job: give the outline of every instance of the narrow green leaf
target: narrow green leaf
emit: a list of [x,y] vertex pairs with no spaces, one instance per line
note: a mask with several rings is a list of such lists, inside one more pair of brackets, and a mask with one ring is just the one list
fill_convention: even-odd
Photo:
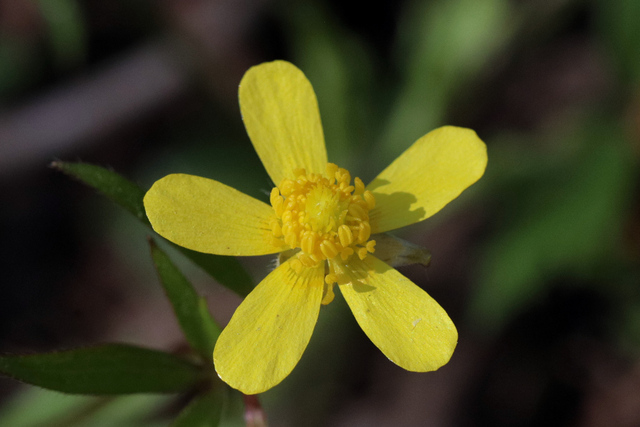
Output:
[[[72,177],[97,190],[132,214],[146,226],[152,229],[145,212],[143,201],[145,190],[118,174],[102,167],[85,163],[77,163],[56,161],[51,164],[52,167]],[[251,278],[235,257],[211,255],[197,252],[175,245],[181,252],[223,285],[242,296],[246,296],[253,288],[253,283]]]
[[196,397],[190,403],[178,416],[171,425],[171,427],[217,427],[220,422],[223,407],[225,403],[227,390],[223,387],[217,387],[207,393]]
[[43,354],[0,356],[0,372],[21,381],[45,388],[68,393],[107,395],[135,393],[161,393],[180,392],[194,385],[203,379],[203,371],[197,366],[183,359],[164,352],[121,344],[109,344],[105,345]]
[[0,426],[21,427],[166,427],[166,423],[156,417],[152,417],[148,415],[160,413],[169,405],[174,404],[175,397],[171,395],[149,394],[124,395],[120,396],[98,396],[76,395],[61,393],[36,387],[24,387],[4,401],[0,408]]
[[165,252],[158,247],[153,240],[150,240],[151,254],[165,292],[171,303],[179,323],[189,343],[206,361],[211,359],[214,345],[221,331],[215,321],[211,316],[204,299],[199,296],[191,284],[172,262]]
[[218,282],[239,295],[245,298],[253,289],[254,285],[252,279],[236,258],[231,256],[219,256],[198,252],[173,244],[174,247],[178,248],[180,252],[218,281]]
[[125,209],[146,225],[151,227],[144,208],[143,201],[145,190],[115,172],[102,167],[86,163],[74,162],[66,162],[56,161],[51,163],[51,167],[60,171],[72,177],[97,190],[111,200]]

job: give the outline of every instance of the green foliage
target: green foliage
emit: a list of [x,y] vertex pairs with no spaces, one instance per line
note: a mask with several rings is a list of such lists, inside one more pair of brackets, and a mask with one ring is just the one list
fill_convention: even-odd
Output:
[[144,394],[128,395],[120,397],[108,396],[93,396],[73,395],[55,392],[35,387],[29,387],[21,390],[6,400],[0,410],[0,425],[14,427],[167,427],[166,421],[157,419],[150,419],[149,414],[158,412],[173,400],[172,396],[156,394]]
[[76,0],[58,0],[54,2],[47,0],[38,0],[37,3],[41,14],[48,26],[49,32],[49,41],[51,45],[57,65],[61,68],[65,68],[74,65],[82,60],[86,51],[86,33],[85,24],[81,13],[80,6]]
[[0,356],[0,372],[24,382],[53,390],[70,393],[105,395],[136,393],[166,393],[183,391],[195,385],[204,379],[203,371],[200,367],[178,357],[164,352],[121,344],[107,344],[107,345],[41,354]]
[[[627,198],[633,179],[633,164],[623,132],[613,125],[589,125],[581,132],[572,136],[577,143],[577,152],[546,168],[531,168],[529,176],[504,178],[512,189],[501,185],[496,191],[509,203],[501,229],[487,244],[483,252],[478,289],[472,302],[471,313],[474,324],[490,328],[498,328],[525,304],[538,298],[557,274],[578,276],[588,274],[603,263],[609,262],[620,242],[624,220],[627,210]],[[497,160],[499,155],[493,156],[489,157]],[[600,143],[606,139],[608,144]]]
[[[176,267],[166,253],[150,240],[152,258],[162,285],[188,342],[201,358],[205,365],[197,365],[168,353],[127,345],[115,344],[43,354],[0,356],[0,372],[24,382],[53,390],[69,393],[107,395],[138,393],[161,393],[180,392],[192,388],[208,379],[210,390],[197,395],[172,424],[174,426],[218,426],[228,387],[211,376],[212,371],[211,356],[220,329],[211,316],[204,298],[200,297],[189,282]],[[115,173],[101,167],[80,163],[53,162],[52,166],[94,188],[122,207],[151,229],[145,213],[143,202],[145,190]],[[185,254],[224,284],[233,284],[235,291],[248,282],[246,273],[232,257],[216,257],[185,250]],[[84,410],[79,409],[85,402],[77,402],[79,416],[71,415],[60,422],[81,426],[84,420],[94,418],[86,416],[109,402],[102,400]],[[248,292],[250,287],[245,286],[244,292]]]
[[599,25],[602,35],[614,54],[611,59],[618,65],[621,75],[629,82],[636,85],[640,84],[640,41],[640,5],[637,0],[619,0],[613,1],[597,0],[594,15],[596,21]]
[[335,17],[316,2],[300,2],[294,7],[283,9],[296,58],[296,65],[300,67],[312,83],[319,103],[328,155],[331,161],[351,170],[355,168],[363,168],[361,162],[353,162],[353,152],[358,148],[367,147],[374,131],[371,127],[371,116],[374,103],[370,93],[373,88],[373,79],[374,70],[369,46],[340,26]]
[[221,387],[217,387],[205,394],[195,397],[183,411],[178,416],[171,425],[171,427],[215,427],[219,425],[226,396],[227,391]]
[[188,341],[204,360],[208,361],[211,359],[214,345],[221,331],[219,327],[211,316],[206,304],[206,300],[198,295],[190,283],[175,266],[170,259],[154,242],[150,239],[151,254],[165,292],[172,305],[179,323]]
[[151,226],[147,218],[143,203],[145,192],[142,188],[121,176],[115,172],[102,167],[86,163],[74,162],[67,162],[55,161],[50,166],[66,174],[79,180],[85,184],[95,189],[132,214],[139,220],[151,228]]
[[[97,190],[133,215],[151,229],[144,207],[143,200],[146,191],[137,185],[114,172],[99,166],[83,163],[61,162],[56,160],[51,166]],[[234,257],[226,257],[200,253],[176,245],[172,245],[226,287],[242,296],[246,296],[253,288],[252,279]]]
[[472,77],[492,60],[508,39],[511,32],[507,2],[503,0],[450,0],[430,2],[413,2],[401,24],[405,27],[398,51],[398,62],[404,74],[398,98],[388,117],[387,127],[382,138],[378,161],[383,165],[397,156],[420,136],[443,124],[450,103],[468,83]]

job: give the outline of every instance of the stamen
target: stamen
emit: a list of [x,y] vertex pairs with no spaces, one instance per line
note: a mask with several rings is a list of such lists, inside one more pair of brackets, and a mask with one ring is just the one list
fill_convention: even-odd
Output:
[[293,259],[290,263],[291,268],[297,273],[299,274],[302,272],[303,266],[300,260],[298,259]]
[[321,302],[322,305],[327,305],[332,302],[335,296],[333,289],[333,285],[331,284],[325,284],[323,298]]
[[331,259],[338,255],[338,251],[335,245],[329,240],[325,240],[321,243],[320,247],[321,251],[326,258],[327,259]]
[[364,243],[369,239],[371,232],[371,228],[368,222],[361,222],[360,225],[360,229],[358,235],[358,242],[360,243]]
[[348,226],[343,224],[338,229],[338,234],[340,242],[343,247],[346,247],[350,245],[353,241],[353,234],[351,230]]
[[367,214],[362,207],[354,203],[349,206],[348,210],[349,212],[352,216],[361,220],[366,220],[364,219],[369,216]]
[[301,248],[303,252],[308,253],[312,253],[314,250],[316,238],[316,233],[312,232],[307,232],[301,240]]
[[360,178],[356,177],[354,180],[355,188],[354,194],[356,195],[360,195],[365,191],[365,187],[363,182]]
[[367,251],[371,253],[372,253],[375,251],[376,241],[374,240],[370,240],[372,241],[367,242],[366,247]]
[[336,173],[338,170],[338,166],[332,163],[328,163],[326,167],[327,176],[329,179],[332,184],[335,177]]
[[337,283],[338,279],[337,275],[333,273],[330,273],[325,276],[325,283],[330,286],[331,286],[335,283]]
[[283,235],[282,230],[282,228],[280,222],[275,218],[273,218],[270,222],[270,224],[273,236],[277,238],[281,237]]
[[363,197],[364,199],[367,203],[369,210],[373,209],[375,206],[375,199],[373,195],[370,191],[369,192],[368,190],[364,192]]
[[[375,241],[370,241],[371,229],[369,222],[369,210],[375,206],[375,199],[372,193],[365,189],[363,181],[356,177],[352,185],[350,172],[329,162],[326,167],[326,175],[307,173],[305,169],[296,169],[291,179],[283,179],[279,186],[271,190],[270,199],[275,215],[269,224],[271,231],[273,245],[279,248],[287,246],[292,249],[299,249],[295,259],[291,260],[292,269],[299,273],[302,269],[315,267],[326,261],[339,257],[345,262],[356,253],[361,260],[375,251]],[[323,302],[333,300],[333,284],[337,282],[337,276],[331,269],[325,277],[326,286]]]
[[353,256],[354,250],[352,247],[348,247],[346,248],[345,248],[340,252],[341,258],[343,261],[347,261],[352,254]]

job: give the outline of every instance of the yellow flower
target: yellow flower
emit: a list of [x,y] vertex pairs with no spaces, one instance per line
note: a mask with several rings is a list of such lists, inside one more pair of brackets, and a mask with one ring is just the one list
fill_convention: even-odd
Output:
[[158,233],[177,244],[196,251],[221,255],[247,256],[281,253],[282,263],[263,280],[242,302],[217,341],[213,355],[216,372],[225,382],[246,394],[258,394],[278,384],[294,369],[310,339],[322,305],[333,300],[333,288],[336,283],[360,326],[371,340],[391,361],[410,371],[423,372],[435,370],[448,362],[457,343],[457,330],[445,311],[428,294],[375,255],[375,235],[423,220],[434,214],[482,176],[487,162],[485,145],[472,130],[448,126],[437,129],[420,138],[367,186],[356,177],[352,184],[349,172],[328,162],[317,102],[312,86],[300,70],[288,62],[276,61],[256,66],[247,71],[240,84],[239,101],[246,130],[270,177],[277,186],[271,191],[270,206],[217,181],[183,174],[169,175],[156,182],[145,196],[144,203],[149,220]]

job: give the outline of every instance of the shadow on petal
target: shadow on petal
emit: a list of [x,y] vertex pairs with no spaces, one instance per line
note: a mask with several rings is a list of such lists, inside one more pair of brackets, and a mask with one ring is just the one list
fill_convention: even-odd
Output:
[[416,196],[407,192],[395,192],[388,194],[377,192],[375,189],[388,184],[383,180],[375,180],[368,188],[375,197],[376,205],[370,212],[370,222],[373,232],[377,233],[381,230],[387,230],[396,228],[386,223],[392,224],[398,222],[396,217],[402,217],[401,222],[408,224],[418,222],[425,218],[426,212],[423,206],[416,207],[412,211],[412,206],[418,202]]

